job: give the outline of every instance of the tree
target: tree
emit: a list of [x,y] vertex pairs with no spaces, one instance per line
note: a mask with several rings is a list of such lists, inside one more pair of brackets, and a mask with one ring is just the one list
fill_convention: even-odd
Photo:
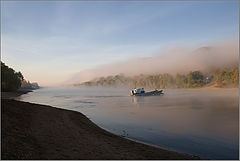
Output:
[[188,81],[187,86],[190,87],[194,87],[192,88],[198,87],[202,87],[205,83],[203,74],[199,71],[195,71],[193,72],[189,72],[188,76],[187,77],[187,83]]
[[1,87],[2,91],[15,91],[20,88],[21,84],[23,80],[23,74],[22,76],[21,72],[16,72],[11,68],[10,68],[7,66],[2,62],[1,63]]
[[237,67],[234,71],[233,78],[234,85],[237,86],[239,85],[239,70]]
[[24,78],[21,72],[17,72],[16,75],[22,82],[24,79]]
[[184,88],[186,86],[187,82],[187,77],[185,75],[177,74],[175,78],[175,84],[177,88]]

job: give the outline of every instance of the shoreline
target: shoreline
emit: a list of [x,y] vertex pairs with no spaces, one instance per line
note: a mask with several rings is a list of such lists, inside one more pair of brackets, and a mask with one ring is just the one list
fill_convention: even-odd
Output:
[[18,101],[9,98],[7,99],[1,99],[2,107],[2,159],[99,159],[132,159],[136,160],[145,159],[194,159],[200,159],[199,157],[173,151],[167,150],[120,136],[109,132],[96,125],[84,115],[82,113],[49,106]]
[[11,92],[2,92],[1,90],[1,99],[13,99],[20,96],[24,94],[26,94],[30,92],[34,92],[31,90],[17,90],[19,91]]

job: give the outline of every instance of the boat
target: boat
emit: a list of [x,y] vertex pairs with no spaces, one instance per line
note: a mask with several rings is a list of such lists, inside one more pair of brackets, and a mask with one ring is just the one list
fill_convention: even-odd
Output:
[[140,88],[136,89],[136,88],[130,91],[130,93],[131,96],[147,96],[156,95],[160,95],[164,94],[163,91],[164,90],[157,90],[157,89],[153,91],[145,92],[144,88]]

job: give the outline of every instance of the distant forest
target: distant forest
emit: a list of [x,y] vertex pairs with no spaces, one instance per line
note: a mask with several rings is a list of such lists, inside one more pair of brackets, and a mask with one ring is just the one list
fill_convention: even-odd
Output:
[[17,91],[19,89],[35,89],[39,88],[38,84],[36,83],[31,83],[28,81],[24,80],[24,78],[21,72],[17,72],[13,69],[9,67],[2,62],[1,63],[1,91],[7,92],[8,91]]
[[146,75],[142,74],[131,77],[126,76],[122,74],[117,75],[113,76],[103,77],[97,78],[91,81],[86,82],[79,84],[75,84],[75,86],[111,86],[115,87],[122,86],[133,88],[135,87],[137,88],[141,87],[158,89],[163,88],[195,88],[207,86],[224,87],[238,87],[239,83],[239,69],[237,65],[236,67],[232,67],[227,69],[215,69],[210,72],[204,73],[200,71],[192,71],[186,74],[179,74],[173,75],[166,73],[162,74],[150,75]]

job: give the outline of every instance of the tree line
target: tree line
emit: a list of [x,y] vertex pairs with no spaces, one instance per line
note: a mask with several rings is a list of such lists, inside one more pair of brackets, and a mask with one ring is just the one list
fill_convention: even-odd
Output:
[[16,91],[21,88],[28,89],[34,89],[39,88],[38,84],[36,83],[30,83],[30,82],[25,80],[21,72],[17,72],[13,69],[9,67],[6,65],[1,61],[1,91],[7,92],[8,91]]
[[79,84],[75,84],[75,86],[83,85],[86,86],[115,86],[113,87],[123,86],[132,88],[134,87],[139,88],[137,87],[153,88],[157,89],[162,88],[194,88],[203,87],[209,85],[213,85],[217,87],[238,87],[239,81],[239,71],[238,67],[237,67],[230,69],[226,70],[220,69],[216,69],[212,72],[204,73],[200,71],[190,71],[190,72],[186,74],[182,74],[176,73],[178,74],[172,75],[167,73],[152,75],[146,75],[142,74],[130,77],[121,74],[113,76],[103,77],[97,78],[91,81],[86,82]]
[[17,72],[15,71],[11,68],[6,65],[2,62],[1,63],[1,90],[4,91],[15,91],[20,88],[21,84],[21,82],[22,82],[24,78],[21,72]]

